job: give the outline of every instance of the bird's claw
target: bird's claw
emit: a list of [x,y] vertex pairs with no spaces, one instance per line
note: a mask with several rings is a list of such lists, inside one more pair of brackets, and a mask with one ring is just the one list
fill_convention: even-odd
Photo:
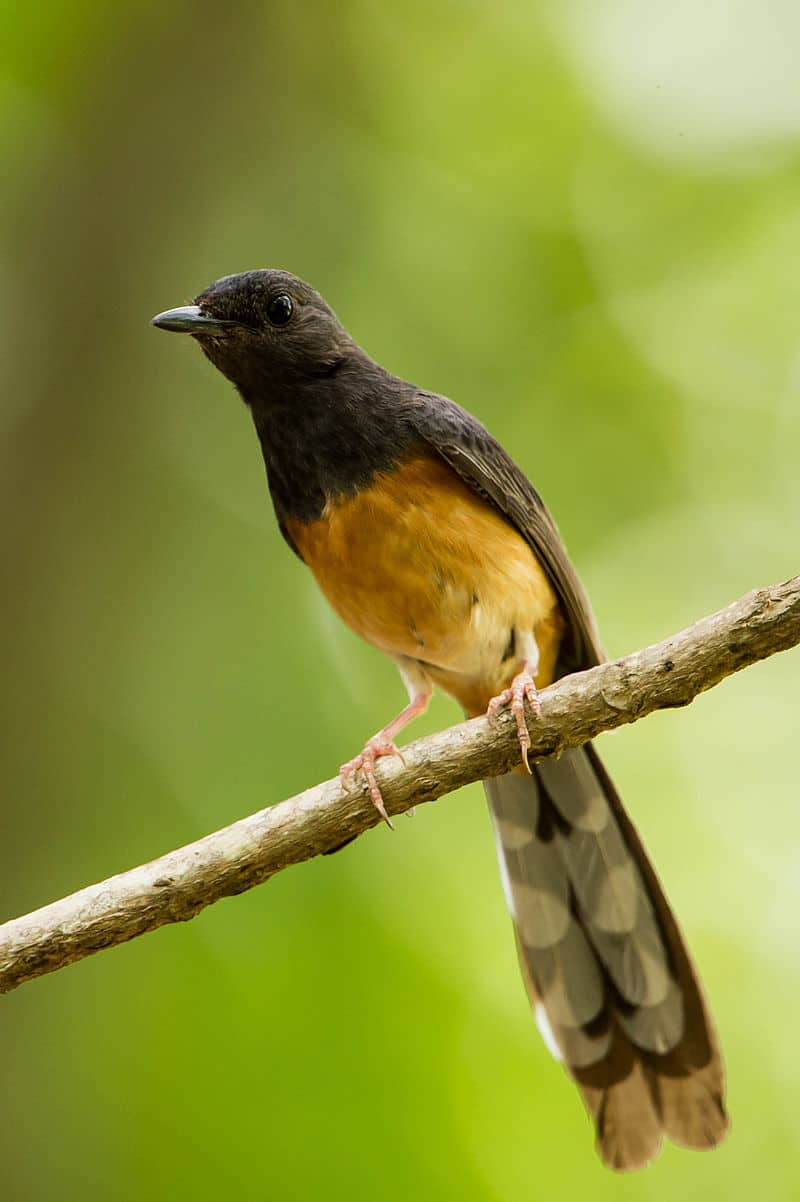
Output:
[[530,672],[526,669],[514,677],[510,686],[490,700],[487,713],[490,720],[495,719],[498,711],[508,705],[516,722],[523,763],[527,771],[531,772],[528,756],[531,740],[527,725],[525,713],[525,700],[529,703],[533,716],[538,717],[540,713],[540,704],[534,679]]
[[385,807],[375,771],[377,760],[385,756],[398,755],[405,765],[405,760],[400,750],[393,741],[387,740],[378,735],[368,740],[362,752],[340,767],[339,773],[343,789],[350,789],[349,779],[353,773],[360,772],[366,782],[372,802],[381,817],[390,829],[394,829]]

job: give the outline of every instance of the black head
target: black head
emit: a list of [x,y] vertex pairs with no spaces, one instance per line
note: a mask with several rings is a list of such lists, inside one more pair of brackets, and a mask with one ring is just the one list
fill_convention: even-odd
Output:
[[320,295],[311,286],[284,270],[262,269],[229,276],[216,281],[196,298],[194,305],[166,311],[151,320],[159,328],[193,335],[214,365],[233,382],[248,403],[278,402],[289,390],[303,382],[333,375],[349,357],[362,354]]

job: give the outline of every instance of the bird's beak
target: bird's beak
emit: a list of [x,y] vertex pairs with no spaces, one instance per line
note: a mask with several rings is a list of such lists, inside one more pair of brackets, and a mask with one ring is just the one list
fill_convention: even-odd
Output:
[[171,309],[163,312],[152,318],[150,324],[158,328],[174,332],[212,335],[221,333],[237,323],[232,321],[217,319],[203,314],[198,306],[192,305]]

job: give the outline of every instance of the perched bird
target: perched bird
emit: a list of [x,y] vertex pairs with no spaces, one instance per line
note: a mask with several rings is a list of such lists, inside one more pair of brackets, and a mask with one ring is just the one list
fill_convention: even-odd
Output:
[[341,768],[343,781],[360,771],[376,806],[386,818],[375,769],[378,758],[395,752],[394,735],[426,708],[435,684],[456,699],[470,717],[508,704],[516,717],[524,764],[518,770],[485,782],[524,980],[545,1042],[575,1080],[596,1126],[600,1156],[614,1170],[639,1169],[658,1153],[664,1135],[687,1148],[711,1148],[725,1135],[724,1076],[717,1038],[688,949],[635,830],[592,744],[529,766],[525,703],[536,709],[536,690],[604,659],[590,605],[546,506],[513,460],[475,418],[446,397],[426,392],[383,369],[357,345],[316,290],[284,270],[254,270],[220,279],[199,295],[193,305],[166,311],[152,320],[159,329],[191,334],[214,365],[234,384],[253,416],[279,527],[292,550],[307,564],[329,602],[350,627],[394,660],[409,693],[409,704]]

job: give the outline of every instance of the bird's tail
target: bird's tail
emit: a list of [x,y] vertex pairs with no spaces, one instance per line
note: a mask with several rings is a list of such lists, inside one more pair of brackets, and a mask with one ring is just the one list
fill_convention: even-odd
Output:
[[534,766],[532,776],[517,771],[485,782],[497,839],[500,866],[525,980],[544,1040],[578,1085],[595,1124],[600,1155],[609,1167],[623,1171],[640,1168],[656,1155],[665,1135],[680,1145],[703,1149],[719,1143],[726,1131],[723,1068],[715,1034],[698,979],[680,931],[635,830],[594,748],[590,744]]

